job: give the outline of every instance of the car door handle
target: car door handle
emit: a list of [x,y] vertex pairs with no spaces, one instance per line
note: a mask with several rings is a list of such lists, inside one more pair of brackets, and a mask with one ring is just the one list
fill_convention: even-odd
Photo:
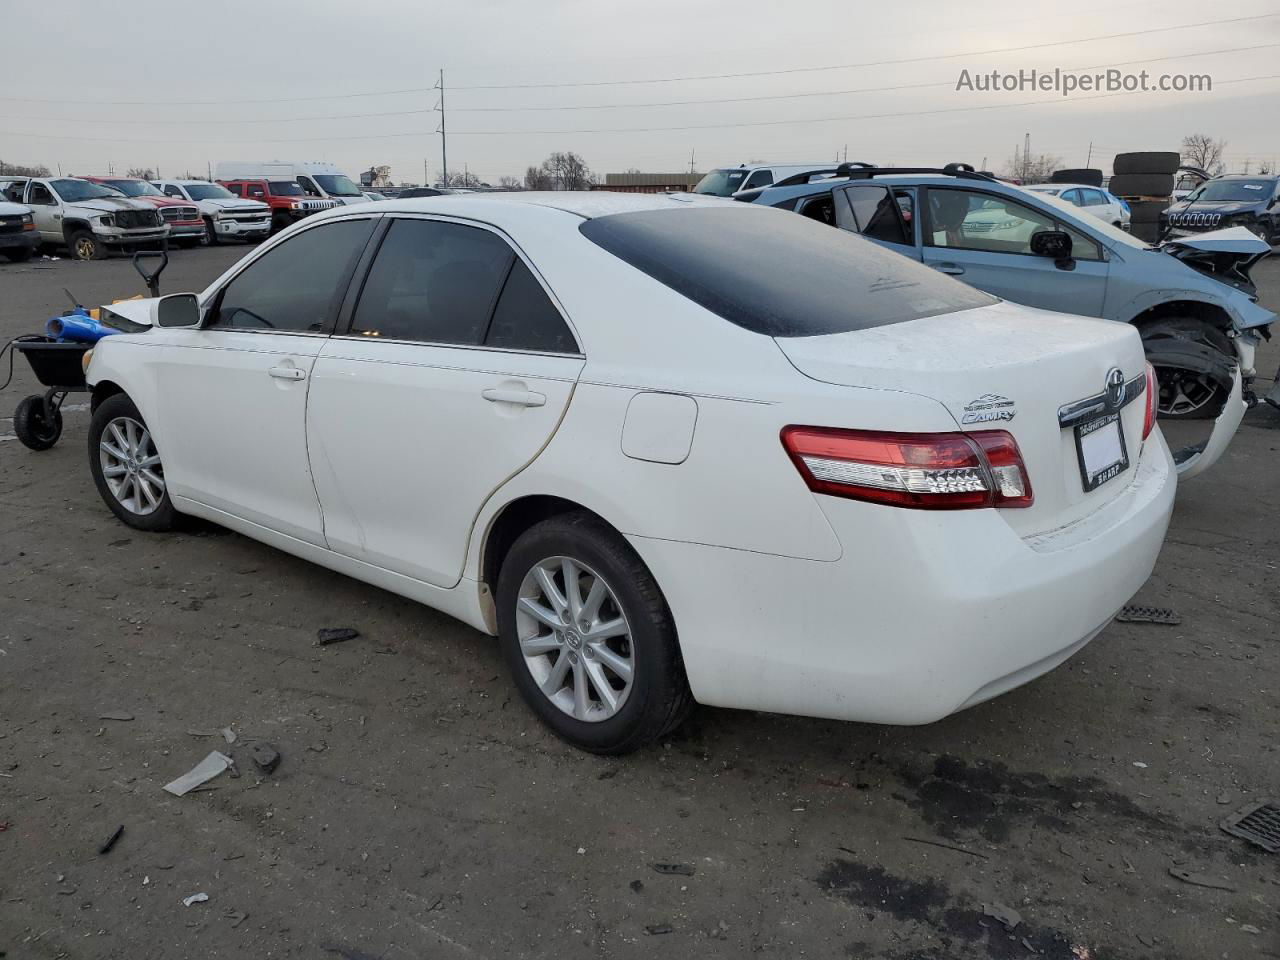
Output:
[[487,388],[481,391],[481,395],[486,401],[509,403],[529,407],[540,407],[545,405],[546,399],[544,394],[526,390],[497,388]]
[[296,381],[305,379],[306,375],[305,371],[299,368],[291,366],[277,366],[269,369],[268,373],[273,378]]
[[935,269],[945,274],[954,275],[963,275],[965,271],[964,267],[958,264],[949,262],[939,263],[934,265]]

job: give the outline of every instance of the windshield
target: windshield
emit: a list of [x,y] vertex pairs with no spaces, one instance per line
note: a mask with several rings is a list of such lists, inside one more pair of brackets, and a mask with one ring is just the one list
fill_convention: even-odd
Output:
[[752,332],[775,337],[809,337],[860,330],[994,304],[997,299],[845,230],[835,230],[813,219],[737,204],[650,210],[596,217],[579,226],[580,233],[626,263],[729,322]]
[[321,175],[314,175],[315,180],[328,195],[338,197],[359,197],[363,195],[358,187],[345,175]]
[[294,181],[270,181],[268,185],[270,194],[274,196],[303,196],[302,188]]
[[142,180],[120,179],[103,181],[104,185],[112,187],[129,197],[152,196],[164,196],[161,192],[150,183]]
[[184,188],[192,200],[235,198],[235,195],[220,185],[208,183],[186,184]]
[[1254,202],[1270,199],[1275,187],[1275,182],[1268,180],[1233,180],[1211,180],[1187,197],[1188,202],[1203,201],[1237,201]]
[[76,202],[84,200],[119,197],[121,192],[109,187],[86,181],[74,179],[57,179],[48,182],[61,199],[66,202]]
[[1133,248],[1146,249],[1152,246],[1106,221],[1087,215],[1083,215],[1076,206],[1056,196],[1043,193],[1035,193],[1035,199],[1040,203],[1054,208],[1070,216],[1072,229],[1090,234],[1110,245],[1118,242]]
[[726,197],[730,196],[742,187],[749,172],[745,169],[722,169],[714,170],[704,176],[693,189],[693,193]]

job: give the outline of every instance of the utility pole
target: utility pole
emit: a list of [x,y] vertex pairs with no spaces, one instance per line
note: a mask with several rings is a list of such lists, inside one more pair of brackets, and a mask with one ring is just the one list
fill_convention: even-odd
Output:
[[430,186],[430,182],[428,162],[425,156],[423,161],[424,167],[424,173],[423,186]]
[[690,162],[690,169],[689,171],[691,176],[695,171],[695,159],[696,151],[693,149],[691,149]]
[[1031,147],[1030,134],[1028,131],[1024,136],[1023,163],[1022,175],[1020,179],[1025,180],[1028,178],[1030,165]]
[[843,149],[843,162],[847,162],[847,155],[848,151],[847,144],[846,142]]
[[1088,153],[1086,163],[1086,168],[1090,168],[1091,162],[1093,144],[1091,140],[1089,143]]
[[447,150],[447,140],[445,106],[445,87],[442,67],[439,72],[439,77],[437,87],[440,92],[438,109],[441,115],[438,132],[441,136],[442,166],[442,186],[448,186]]

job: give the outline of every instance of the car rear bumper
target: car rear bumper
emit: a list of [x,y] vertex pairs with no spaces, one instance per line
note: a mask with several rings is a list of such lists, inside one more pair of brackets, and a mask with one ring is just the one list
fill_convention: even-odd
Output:
[[1024,539],[994,510],[934,512],[901,509],[827,497],[819,498],[844,547],[843,557],[835,562],[808,561],[686,543],[630,538],[663,589],[675,619],[689,681],[696,699],[704,704],[846,720],[899,724],[926,724],[1017,687],[1054,668],[1091,641],[1144,583],[1155,564],[1169,521],[1176,483],[1172,459],[1158,430],[1147,441],[1136,472],[1125,491],[1092,514],[1060,530]]

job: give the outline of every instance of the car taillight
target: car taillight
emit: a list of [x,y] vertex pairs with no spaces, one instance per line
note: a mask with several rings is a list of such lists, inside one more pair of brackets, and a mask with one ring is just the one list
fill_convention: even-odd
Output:
[[893,433],[790,425],[782,430],[781,441],[811,490],[830,495],[919,509],[958,509],[992,507],[1028,507],[1034,496],[1016,440],[1007,431],[980,431],[968,433]]
[[1154,367],[1147,362],[1145,373],[1145,387],[1146,401],[1144,421],[1142,433],[1142,441],[1146,440],[1152,431],[1155,423],[1158,407],[1159,391],[1158,382]]

